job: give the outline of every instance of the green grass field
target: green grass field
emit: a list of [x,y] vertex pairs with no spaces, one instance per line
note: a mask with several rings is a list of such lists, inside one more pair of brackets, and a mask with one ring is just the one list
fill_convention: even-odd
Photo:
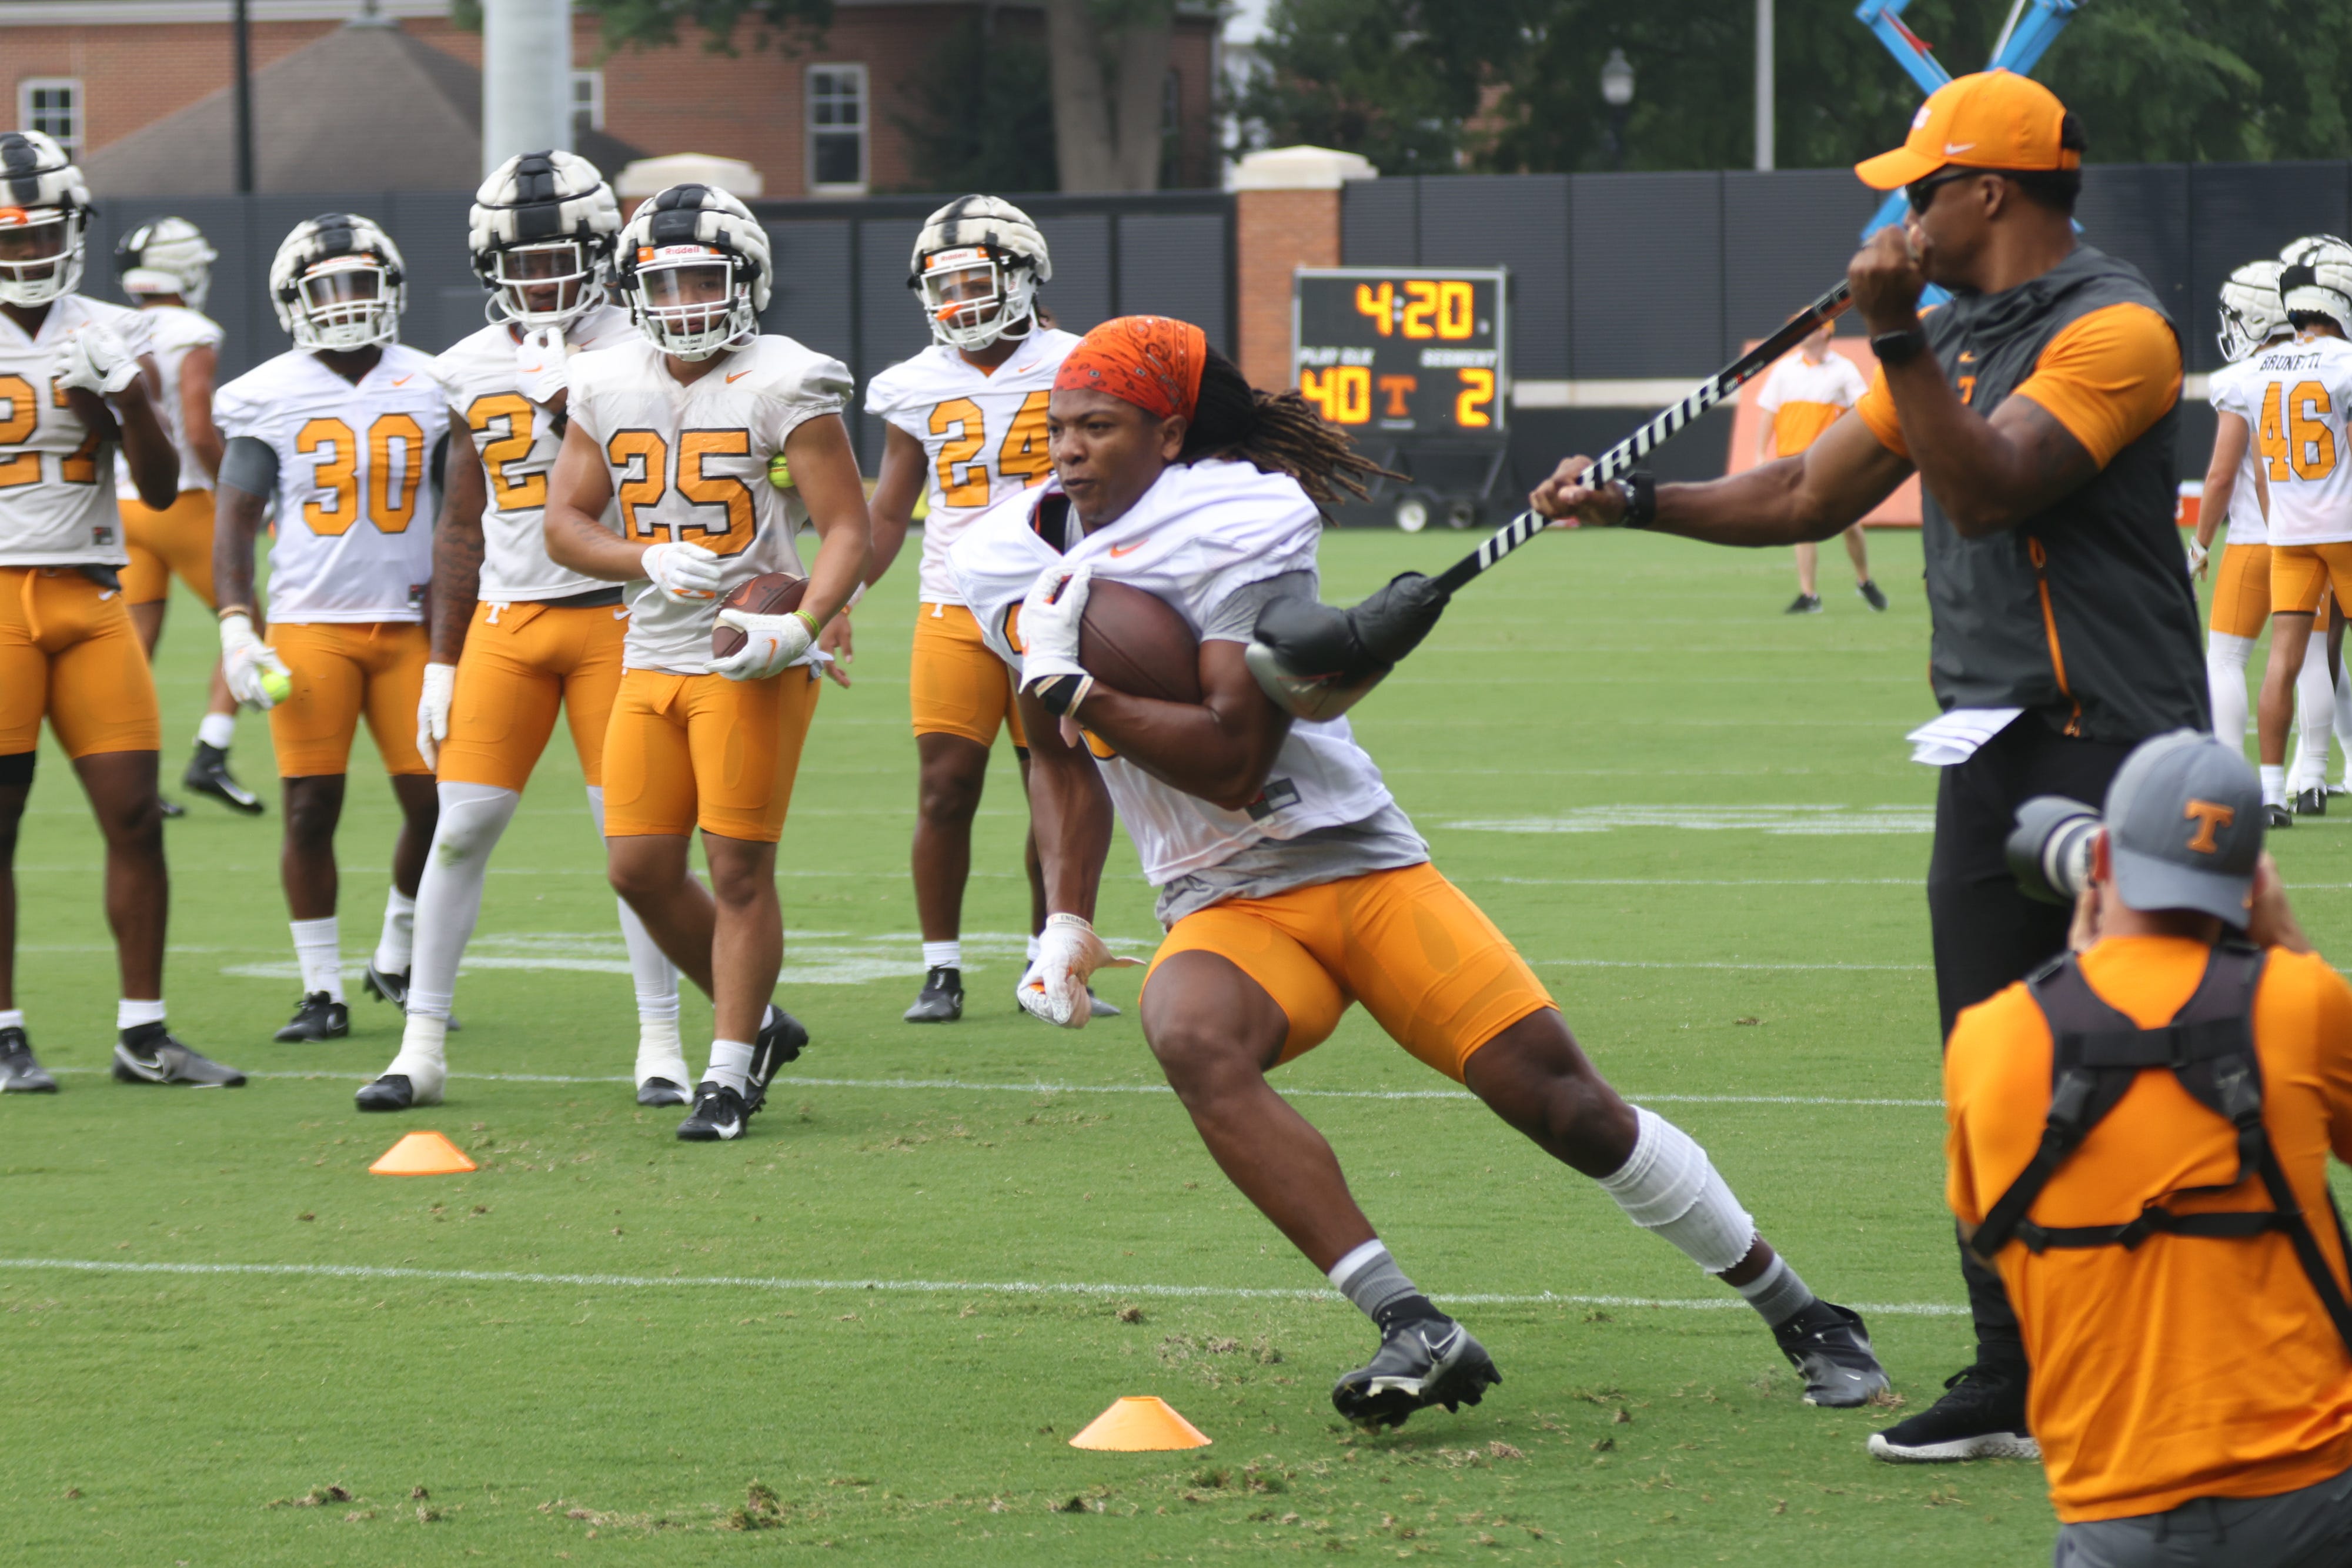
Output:
[[[2047,1561],[2053,1521],[2036,1466],[1895,1469],[1867,1459],[1863,1439],[1900,1411],[1812,1411],[1753,1314],[1355,1016],[1282,1080],[1336,1145],[1359,1196],[1410,1273],[1483,1337],[1508,1380],[1481,1406],[1372,1437],[1342,1428],[1327,1393],[1371,1346],[1370,1328],[1223,1184],[1157,1076],[1132,1015],[1139,970],[1100,977],[1129,1016],[1067,1035],[1016,1015],[1024,815],[1008,752],[984,805],[965,938],[974,996],[961,1025],[920,1030],[897,1021],[920,977],[905,855],[915,791],[904,674],[912,572],[900,572],[861,615],[856,690],[824,697],[782,849],[789,950],[781,995],[815,1036],[741,1144],[685,1146],[630,1097],[631,992],[572,756],[559,737],[504,844],[460,997],[448,1103],[409,1117],[361,1117],[349,1096],[395,1049],[397,1017],[356,994],[352,1040],[308,1049],[269,1043],[297,991],[276,870],[277,827],[199,802],[169,829],[176,901],[168,991],[178,1032],[257,1077],[230,1093],[118,1087],[104,1077],[115,979],[97,894],[98,843],[62,758],[46,756],[19,855],[22,1006],[64,1093],[2,1102],[0,1291],[8,1333],[0,1559],[53,1564],[730,1563],[830,1556],[883,1563],[1205,1562],[1276,1553],[1572,1563],[2025,1564]],[[1786,620],[1787,561],[1630,534],[1549,537],[1462,597],[1428,644],[1360,711],[1359,728],[1438,856],[1535,961],[1604,1071],[1701,1137],[1767,1232],[1822,1294],[1863,1307],[1903,1398],[1916,1410],[1967,1354],[1940,1176],[1935,1019],[1922,891],[1934,776],[1907,761],[1903,731],[1932,716],[1916,538],[1873,538],[1892,612],[1873,616],[1827,560],[1829,614]],[[363,741],[341,839],[345,958],[356,967],[378,922],[394,814]],[[2282,835],[2277,849],[2315,938],[2338,941],[2352,883],[2347,814]],[[1191,1454],[1088,1454],[1066,1440],[1117,1396],[1161,1395],[1215,1439]],[[1328,596],[1341,600],[1463,549],[1463,536],[1334,535],[1324,550]],[[200,707],[210,624],[183,599],[160,671],[173,774]],[[460,1178],[382,1179],[364,1168],[404,1129],[442,1129],[481,1166]],[[1123,837],[1099,925],[1142,955],[1158,935]],[[253,783],[269,775],[263,726],[248,717],[236,758]],[[694,998],[685,1025],[698,1067],[709,1011]]]

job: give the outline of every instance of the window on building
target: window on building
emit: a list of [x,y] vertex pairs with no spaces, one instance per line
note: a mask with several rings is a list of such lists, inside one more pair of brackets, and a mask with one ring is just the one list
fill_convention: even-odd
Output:
[[829,194],[864,194],[867,181],[866,68],[862,65],[823,65],[810,67],[807,73],[808,184],[813,193]]
[[84,94],[81,80],[74,78],[26,78],[19,83],[17,125],[46,133],[58,141],[68,156],[79,156],[82,149]]
[[580,69],[571,72],[571,89],[573,132],[575,139],[588,131],[603,130],[605,124],[604,72],[599,69]]

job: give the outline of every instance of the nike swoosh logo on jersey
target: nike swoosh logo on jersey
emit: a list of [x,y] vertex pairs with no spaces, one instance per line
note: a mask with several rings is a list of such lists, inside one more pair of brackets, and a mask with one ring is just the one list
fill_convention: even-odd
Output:
[[728,384],[731,384],[744,376],[752,373],[749,371],[731,373],[725,375],[725,380]]
[[394,387],[404,386],[413,377],[413,373],[409,376],[404,376],[392,381],[390,384]]
[[1111,546],[1108,552],[1113,558],[1122,557],[1141,548],[1150,540],[1147,538],[1123,546],[1117,545]]

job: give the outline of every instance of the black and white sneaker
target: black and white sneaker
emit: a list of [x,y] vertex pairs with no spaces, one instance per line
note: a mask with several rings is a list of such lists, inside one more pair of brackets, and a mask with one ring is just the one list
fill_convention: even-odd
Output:
[[1821,1407],[1845,1408],[1862,1406],[1891,1385],[1876,1358],[1862,1317],[1849,1308],[1818,1300],[1772,1331],[1782,1354],[1805,1379],[1804,1403]]
[[119,1082],[188,1085],[197,1087],[236,1087],[247,1082],[242,1072],[205,1057],[172,1036],[163,1023],[152,1023],[122,1031],[112,1051],[112,1075]]
[[[362,988],[372,998],[392,1003],[405,1013],[407,998],[412,985],[413,968],[394,973],[379,968],[370,957],[362,976]],[[459,1032],[463,1026],[453,1017],[444,1018],[445,1033]]]
[[1097,1019],[1122,1016],[1121,1009],[1095,994],[1089,986],[1087,992],[1091,1018]]
[[2325,817],[2327,810],[2327,792],[2323,786],[2315,786],[2298,792],[2294,799],[2293,810],[2295,816]]
[[262,799],[238,782],[228,770],[226,751],[199,740],[182,779],[184,789],[211,797],[242,814],[259,815],[267,809]]
[[[795,1018],[771,1003],[753,1045],[753,1053],[747,1073],[747,1090],[741,1100],[747,1115],[762,1108],[769,1085],[782,1064],[796,1060],[809,1042],[809,1032]],[[697,1085],[697,1103],[698,1107],[703,1086]]]
[[2264,810],[2267,828],[2271,830],[2292,829],[2295,824],[2294,816],[2289,807],[2282,803],[2266,803]]
[[636,1087],[635,1099],[639,1106],[658,1108],[690,1104],[692,1096],[683,1085],[667,1077],[656,1076],[646,1079]]
[[1947,1393],[1926,1411],[1870,1436],[1867,1447],[1872,1457],[1895,1463],[1954,1462],[1980,1458],[2039,1459],[2042,1450],[2028,1430],[2025,1413],[2026,1381],[2022,1375],[1973,1365],[1946,1380]]
[[1789,615],[1817,614],[1823,613],[1822,601],[1818,594],[1810,594],[1800,592],[1783,612]]
[[694,1106],[690,1115],[677,1125],[677,1135],[682,1141],[729,1141],[741,1136],[754,1108],[732,1089],[709,1080],[697,1085]]
[[918,998],[903,1015],[903,1020],[911,1023],[940,1023],[959,1020],[962,1010],[964,995],[960,968],[939,965],[929,969]]
[[322,990],[308,994],[301,998],[293,1018],[273,1035],[274,1041],[289,1043],[306,1043],[345,1038],[349,1035],[349,1013],[347,1004],[333,1000],[328,992]]
[[1367,1365],[1344,1375],[1332,1390],[1334,1406],[1345,1418],[1365,1427],[1399,1427],[1415,1411],[1438,1404],[1454,1412],[1462,1404],[1478,1405],[1486,1387],[1503,1381],[1487,1353],[1459,1323],[1446,1318],[1417,1318],[1393,1324],[1385,1333],[1380,1350]]
[[186,817],[186,808],[166,798],[158,797],[160,815],[167,820],[178,819]]
[[354,1096],[356,1107],[362,1112],[394,1112],[411,1109],[416,1103],[415,1088],[410,1077],[404,1074],[388,1073],[357,1090]]
[[26,1030],[12,1026],[0,1030],[0,1092],[52,1093],[58,1092],[54,1079],[37,1061],[30,1047]]
[[1882,612],[1887,610],[1889,601],[1873,580],[1864,580],[1857,585],[1857,592],[1874,611]]

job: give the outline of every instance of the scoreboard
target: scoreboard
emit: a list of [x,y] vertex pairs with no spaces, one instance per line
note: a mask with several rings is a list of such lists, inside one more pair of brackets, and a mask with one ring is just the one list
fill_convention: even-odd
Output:
[[1352,430],[1401,436],[1499,437],[1506,433],[1508,398],[1507,275],[1504,269],[1357,268],[1297,269],[1293,302],[1293,384],[1328,420]]

